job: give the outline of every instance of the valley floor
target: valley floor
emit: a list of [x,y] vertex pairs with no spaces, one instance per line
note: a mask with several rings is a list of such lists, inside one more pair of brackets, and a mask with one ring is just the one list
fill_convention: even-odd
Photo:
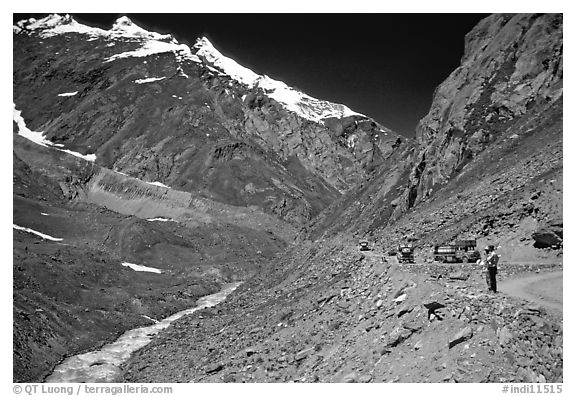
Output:
[[176,312],[194,306],[199,298],[217,292],[225,283],[241,280],[262,269],[282,247],[284,243],[253,234],[242,240],[236,238],[239,230],[225,224],[190,227],[171,221],[152,221],[119,214],[93,205],[78,203],[72,205],[14,196],[13,265],[13,377],[15,382],[41,382],[63,358],[96,349],[113,340],[129,329],[149,325]]

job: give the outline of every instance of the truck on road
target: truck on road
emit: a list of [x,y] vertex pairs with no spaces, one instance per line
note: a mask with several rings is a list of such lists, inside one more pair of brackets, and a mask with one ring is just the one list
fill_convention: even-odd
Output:
[[411,243],[407,244],[399,245],[398,250],[397,258],[399,263],[415,263],[414,256],[414,246]]
[[367,251],[371,250],[369,246],[369,244],[367,240],[361,240],[359,243],[360,251]]
[[434,260],[444,263],[462,263],[475,262],[481,258],[480,252],[476,251],[476,240],[457,240],[446,245],[435,245],[433,253],[434,255]]

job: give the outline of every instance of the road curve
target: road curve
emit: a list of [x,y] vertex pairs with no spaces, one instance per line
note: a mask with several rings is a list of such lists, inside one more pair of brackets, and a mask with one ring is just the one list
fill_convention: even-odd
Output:
[[562,312],[563,308],[563,299],[562,295],[563,289],[563,271],[552,272],[537,274],[504,280],[498,286],[499,291],[537,304],[552,310]]

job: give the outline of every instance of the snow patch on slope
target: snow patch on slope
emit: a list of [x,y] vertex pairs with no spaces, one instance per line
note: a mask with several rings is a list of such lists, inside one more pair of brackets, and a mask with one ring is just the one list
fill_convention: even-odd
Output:
[[77,91],[73,92],[67,93],[62,93],[58,94],[58,96],[63,97],[73,96],[77,94],[79,92]]
[[94,154],[86,154],[86,155],[73,151],[66,149],[58,149],[58,150],[72,155],[90,162],[95,162],[96,158],[96,155]]
[[22,116],[20,111],[15,108],[15,104],[13,104],[13,121],[17,124],[18,128],[18,135],[19,135],[35,143],[45,147],[52,146],[52,142],[48,140],[44,137],[43,132],[36,132],[31,130],[27,127],[25,122]]
[[63,145],[54,143],[44,137],[44,133],[30,130],[26,125],[25,121],[21,115],[21,111],[17,110],[13,102],[13,121],[17,124],[18,128],[18,135],[19,135],[41,146],[54,148],[60,151],[65,152],[72,155],[83,159],[87,161],[93,162],[97,159],[95,154],[83,154],[66,149],[58,148],[59,147],[63,147]]
[[161,270],[156,268],[144,266],[126,262],[125,261],[122,265],[130,268],[138,272],[151,272],[161,274],[162,272]]
[[148,184],[161,187],[168,188],[172,188],[158,181],[154,181],[156,182],[145,182]]
[[155,78],[151,77],[153,78],[148,78],[135,80],[135,83],[140,84],[148,83],[158,81],[160,81],[166,78],[166,77]]
[[64,239],[60,238],[56,238],[49,235],[45,234],[42,233],[29,228],[23,227],[13,224],[13,229],[14,229],[27,232],[41,237],[48,240],[55,241],[61,241]]
[[[190,48],[184,44],[167,43],[162,41],[151,40],[144,43],[142,47],[129,51],[114,55],[104,61],[106,62],[110,62],[118,59],[134,57],[147,57],[151,55],[170,52],[182,54],[182,57],[186,57],[185,54],[190,52]],[[189,59],[193,59],[195,57],[190,53]]]

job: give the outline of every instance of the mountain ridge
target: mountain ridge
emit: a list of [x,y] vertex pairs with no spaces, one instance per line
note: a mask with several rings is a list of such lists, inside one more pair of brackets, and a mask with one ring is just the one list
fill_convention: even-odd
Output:
[[[68,33],[75,33],[86,34],[92,39],[99,37],[105,37],[119,39],[128,38],[148,39],[175,45],[172,47],[166,46],[155,49],[159,53],[171,50],[189,58],[194,61],[199,62],[201,56],[208,66],[214,67],[251,88],[261,88],[266,94],[272,94],[277,90],[281,92],[271,97],[283,104],[288,109],[313,121],[318,122],[325,118],[333,117],[342,118],[347,116],[356,115],[367,118],[367,116],[353,111],[344,105],[316,99],[289,87],[281,81],[274,80],[265,75],[259,75],[240,65],[233,60],[222,55],[205,36],[199,37],[191,48],[185,44],[181,44],[170,34],[162,35],[158,33],[148,31],[138,26],[126,16],[119,17],[114,23],[110,31],[91,27],[79,23],[69,15],[61,16],[57,14],[52,14],[40,20],[32,19],[19,21],[13,28],[14,34],[29,33],[39,30],[40,36],[45,37]],[[131,55],[123,54],[119,54],[107,60],[109,61]],[[314,105],[328,109],[320,112],[315,110]],[[151,48],[147,55],[153,54],[154,49]],[[130,56],[138,56],[136,52]]]
[[[78,24],[72,18],[53,15],[40,20],[17,23],[19,40],[32,35],[49,41],[54,48],[44,64],[34,70],[18,71],[15,76],[42,83],[42,98],[32,92],[32,85],[18,85],[20,78],[16,78],[15,104],[20,100],[19,95],[26,95],[29,106],[20,110],[32,129],[46,131],[48,138],[59,144],[73,145],[68,149],[82,153],[96,154],[103,165],[137,177],[189,190],[201,188],[207,196],[237,205],[257,205],[292,222],[302,224],[316,214],[331,200],[349,188],[389,155],[398,145],[408,141],[366,117],[346,112],[347,107],[317,100],[263,76],[255,77],[258,83],[250,87],[204,62],[185,45],[168,35],[149,34],[120,18],[124,30],[114,29],[107,31]],[[285,173],[286,165],[295,164],[297,173],[311,173],[310,179],[323,193],[315,194],[313,185],[294,175],[300,182],[291,181],[284,189],[250,175],[231,175],[235,180],[235,197],[225,196],[212,185],[190,185],[173,174],[177,168],[182,175],[188,162],[182,149],[187,145],[196,152],[193,156],[204,155],[191,148],[197,144],[227,144],[236,140],[245,143],[259,152],[250,162],[260,158],[276,172]],[[283,196],[269,201],[265,196],[257,197],[242,192],[248,184],[239,178],[255,183],[260,190],[268,188]],[[127,140],[126,132],[136,130],[150,137],[135,144],[136,136],[132,137],[126,153],[118,144]],[[300,104],[293,110],[294,100],[287,105],[273,98],[276,91],[297,95]],[[53,108],[46,102],[49,86],[58,97],[63,114],[52,114]],[[161,119],[150,114],[138,114],[136,109],[152,106]],[[173,134],[177,133],[178,147],[159,159],[159,153],[175,144]],[[204,162],[208,167],[200,172],[205,178],[214,179],[207,157]],[[136,164],[135,156],[145,156],[154,163],[146,165]],[[35,60],[29,52],[21,55],[34,65]],[[312,117],[307,116],[318,104],[321,110]],[[74,60],[69,58],[70,50],[77,51]],[[156,98],[151,95],[152,89],[162,94]],[[59,51],[63,39],[68,47]],[[126,25],[132,28],[125,37]],[[87,35],[90,41],[80,41]],[[125,157],[117,159],[119,151]]]

